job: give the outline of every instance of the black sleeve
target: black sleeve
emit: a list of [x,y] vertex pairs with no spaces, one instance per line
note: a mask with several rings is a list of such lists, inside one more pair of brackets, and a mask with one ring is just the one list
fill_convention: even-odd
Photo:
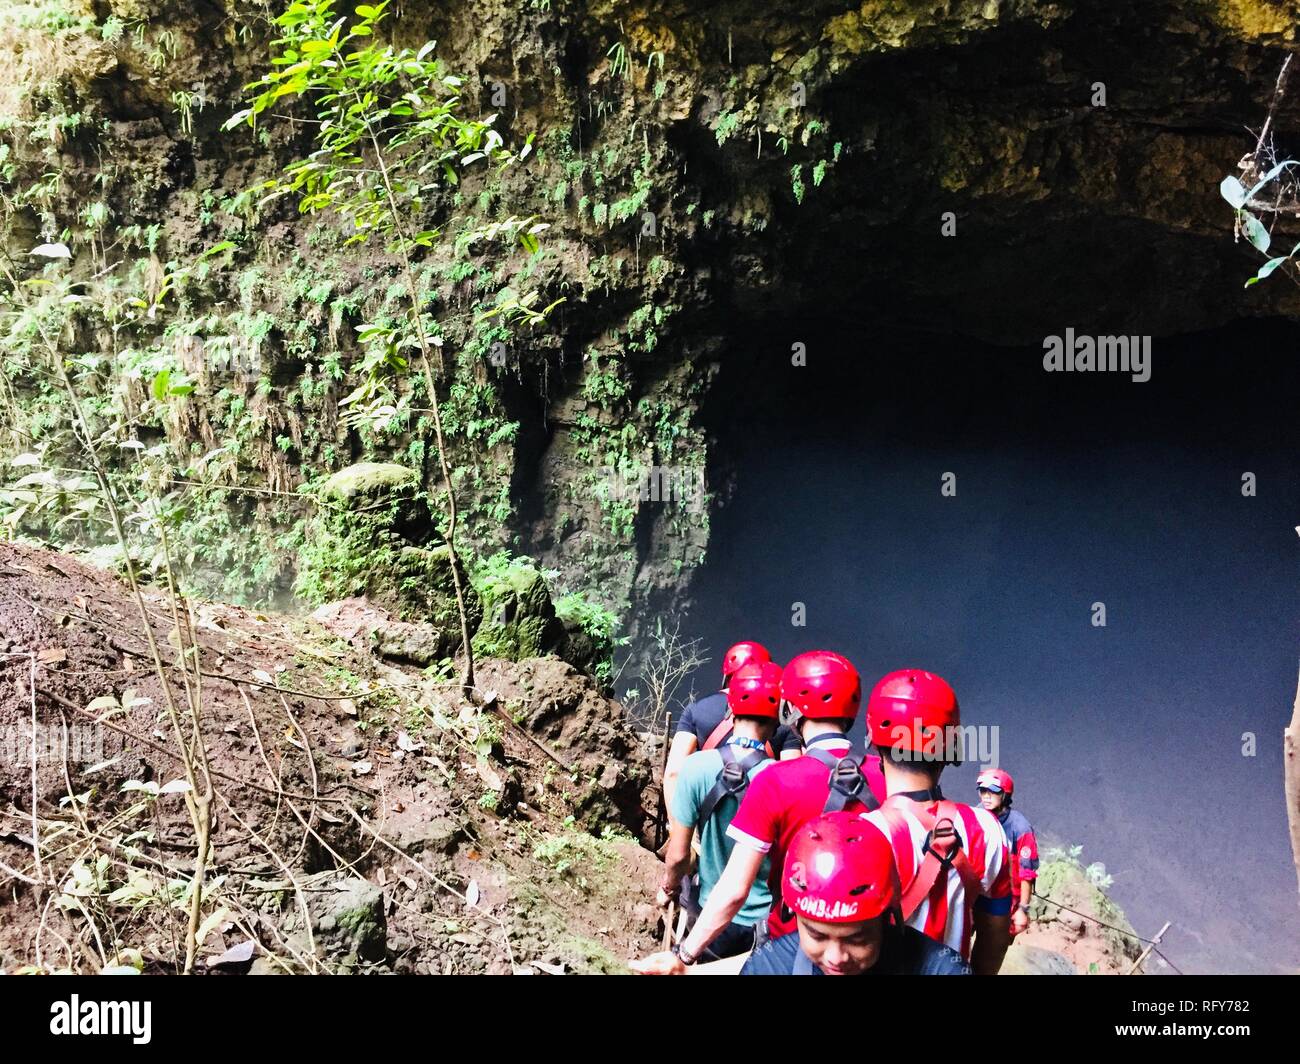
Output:
[[674,735],[684,733],[694,734],[696,730],[695,726],[694,715],[695,702],[694,702],[684,708],[676,723],[674,731]]
[[778,760],[786,750],[802,750],[802,745],[798,737],[792,729],[784,725],[779,725],[773,736],[772,743],[773,750]]

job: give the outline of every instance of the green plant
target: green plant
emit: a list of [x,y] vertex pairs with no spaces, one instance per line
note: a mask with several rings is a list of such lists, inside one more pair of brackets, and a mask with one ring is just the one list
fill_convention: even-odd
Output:
[[568,831],[558,834],[544,833],[535,841],[532,851],[533,859],[544,865],[557,877],[567,880],[579,890],[585,891],[589,885],[589,876],[599,876],[617,860],[617,854],[611,843],[622,837],[604,834],[600,838],[574,829],[573,817],[568,817],[565,822]]
[[[175,33],[169,29],[156,30],[156,35],[148,54],[148,61],[155,74],[162,72],[171,60],[175,59],[178,53],[178,43]],[[137,29],[138,40],[143,43],[144,37],[144,25],[140,24]]]
[[742,117],[739,111],[724,111],[719,115],[714,127],[715,138],[719,147],[723,146],[739,129]]
[[[304,214],[330,209],[352,223],[351,244],[379,236],[400,263],[406,299],[396,319],[357,325],[358,340],[365,350],[363,381],[343,402],[363,407],[372,425],[386,425],[399,411],[376,386],[379,378],[409,370],[408,352],[419,357],[448,514],[446,533],[466,657],[465,687],[473,686],[473,652],[456,551],[457,506],[433,367],[433,354],[442,344],[438,322],[428,313],[432,295],[417,281],[416,262],[439,239],[438,229],[417,227],[437,196],[460,182],[458,170],[484,160],[505,166],[515,161],[490,123],[459,115],[460,78],[445,71],[430,41],[417,51],[380,44],[375,34],[390,4],[358,5],[353,18],[335,18],[332,0],[294,2],[274,21],[283,34],[275,43],[274,69],[255,82],[249,105],[227,121],[227,129],[244,122],[256,128],[257,118],[288,99],[300,98],[310,106],[316,124],[316,151],[286,166],[282,176],[264,183],[264,200],[291,194]],[[536,251],[536,228],[526,221],[500,230]],[[531,136],[519,156],[531,151]]]
[[172,93],[171,99],[176,112],[179,116],[182,134],[187,137],[193,135],[193,125],[192,118],[195,101],[197,101],[199,112],[203,109],[205,101],[203,96],[181,90]]
[[[1274,218],[1300,214],[1300,159],[1278,159],[1273,140],[1272,124],[1288,78],[1292,56],[1288,55],[1281,68],[1266,121],[1261,129],[1254,150],[1239,163],[1244,181],[1232,175],[1224,177],[1219,186],[1220,194],[1235,211],[1234,238],[1242,236],[1261,254],[1268,255],[1272,245],[1272,229],[1261,220],[1261,216],[1270,215]],[[1269,257],[1245,283],[1246,288],[1266,279],[1276,270],[1292,265],[1300,248],[1299,242],[1285,254]],[[1274,186],[1267,196],[1262,195],[1270,186]]]
[[610,74],[612,78],[628,80],[630,76],[631,64],[628,52],[624,43],[620,40],[614,43],[607,51],[606,55],[610,58]]

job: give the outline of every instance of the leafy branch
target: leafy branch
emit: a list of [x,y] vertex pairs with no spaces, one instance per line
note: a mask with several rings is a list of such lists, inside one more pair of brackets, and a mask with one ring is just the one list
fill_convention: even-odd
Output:
[[[495,114],[482,122],[459,115],[461,79],[445,70],[430,41],[416,51],[379,43],[375,34],[389,4],[358,5],[353,18],[335,16],[333,0],[294,2],[275,20],[284,35],[273,43],[272,70],[247,87],[254,92],[246,107],[227,120],[226,128],[250,124],[285,100],[302,99],[314,113],[315,149],[262,186],[263,203],[287,195],[296,196],[300,213],[329,210],[351,221],[354,230],[347,243],[363,243],[378,235],[399,262],[407,300],[397,329],[366,323],[358,336],[367,347],[367,379],[346,401],[374,401],[376,374],[403,374],[410,366],[405,351],[417,354],[430,404],[434,439],[447,505],[447,543],[466,659],[463,683],[468,694],[474,683],[474,661],[460,565],[455,544],[458,513],[432,361],[434,348],[443,346],[436,322],[426,312],[431,295],[416,283],[415,260],[434,245],[441,231],[419,226],[447,189],[460,183],[459,171],[482,161],[507,166],[516,160],[492,126]],[[530,219],[508,232],[530,253],[536,252],[538,226]],[[531,151],[531,136],[517,158],[522,159]]]

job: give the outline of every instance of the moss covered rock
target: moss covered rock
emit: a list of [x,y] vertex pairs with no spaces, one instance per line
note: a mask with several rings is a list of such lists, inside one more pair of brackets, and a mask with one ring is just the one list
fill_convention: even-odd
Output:
[[1029,912],[1033,921],[1044,928],[1059,924],[1070,934],[1085,933],[1099,940],[1114,958],[1136,958],[1141,949],[1136,933],[1123,912],[1093,880],[1104,875],[1104,869],[1098,864],[1085,869],[1078,859],[1078,848],[1045,850]]
[[[316,604],[363,595],[391,610],[403,620],[431,625],[442,636],[434,653],[452,653],[460,644],[460,628],[449,548],[435,540],[437,524],[422,492],[417,471],[393,463],[360,463],[336,472],[318,489],[319,509],[298,566],[295,592]],[[462,568],[461,578],[471,630],[477,627],[482,614],[478,598]]]
[[612,681],[615,644],[614,634],[617,623],[616,615],[580,593],[565,595],[555,603],[556,613],[566,631],[566,644],[562,657],[579,669],[592,674],[606,686]]
[[348,959],[354,956],[359,961],[379,961],[385,957],[387,933],[384,894],[379,888],[362,879],[354,878],[335,883],[332,890],[324,895],[320,915],[315,922],[317,934]]
[[564,624],[558,618],[545,577],[540,570],[522,560],[504,561],[499,557],[489,561],[475,576],[475,587],[482,601],[482,619],[473,640],[476,654],[518,660],[550,654],[563,655],[568,641]]

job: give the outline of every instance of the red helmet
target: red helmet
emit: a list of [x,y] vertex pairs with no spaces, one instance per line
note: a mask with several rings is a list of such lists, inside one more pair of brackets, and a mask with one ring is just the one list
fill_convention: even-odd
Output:
[[897,913],[901,895],[900,882],[891,843],[881,831],[859,815],[841,811],[824,815],[805,824],[795,835],[786,854],[782,880],[782,897],[786,906],[796,914],[827,923],[852,923],[870,920],[892,910]]
[[773,662],[758,662],[752,661],[739,669],[732,677],[727,692],[727,706],[734,717],[761,717],[777,720],[781,701],[781,683],[783,671],[779,665]]
[[877,682],[869,697],[867,715],[869,740],[872,745],[917,753],[928,752],[936,741],[943,750],[948,742],[948,728],[958,726],[960,721],[959,707],[955,692],[945,680],[933,673],[914,669],[905,669],[889,673]]
[[722,672],[724,681],[730,678],[743,666],[752,662],[762,663],[771,661],[771,653],[759,643],[746,641],[737,643],[729,648],[725,653],[722,664]]
[[1014,794],[1014,781],[1008,773],[1000,769],[987,769],[979,774],[976,781],[978,789],[987,789],[1003,794],[1009,798]]
[[796,719],[800,715],[814,720],[835,719],[852,721],[858,716],[861,700],[861,684],[858,672],[846,658],[832,651],[811,651],[796,656],[785,668],[782,679],[782,696],[791,711],[787,715]]

